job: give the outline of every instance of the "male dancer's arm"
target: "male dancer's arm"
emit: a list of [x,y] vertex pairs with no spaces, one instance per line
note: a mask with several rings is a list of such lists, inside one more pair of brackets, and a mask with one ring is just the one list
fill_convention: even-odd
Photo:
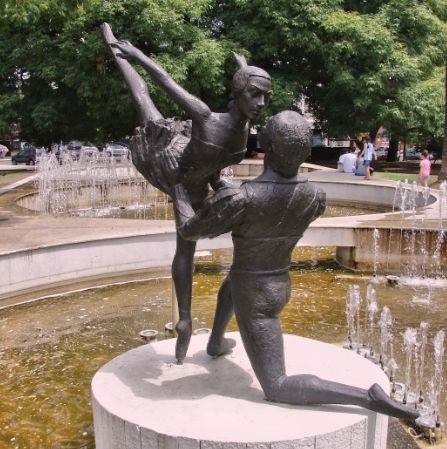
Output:
[[211,197],[206,199],[196,212],[193,208],[188,193],[182,184],[176,184],[172,190],[172,195],[176,220],[177,230],[186,240],[197,240],[201,238],[212,238],[232,230],[233,226],[240,222],[244,214],[245,206],[245,198],[240,189],[227,187],[221,189]]

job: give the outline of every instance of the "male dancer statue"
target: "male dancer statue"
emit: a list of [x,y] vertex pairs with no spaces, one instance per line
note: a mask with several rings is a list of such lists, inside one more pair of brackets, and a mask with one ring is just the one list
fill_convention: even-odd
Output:
[[291,111],[284,111],[269,119],[261,134],[261,145],[265,152],[264,173],[252,181],[244,183],[240,189],[228,188],[220,190],[213,198],[205,201],[199,210],[194,211],[185,188],[180,184],[175,186],[173,194],[179,232],[186,240],[214,236],[231,230],[234,244],[234,257],[232,267],[219,292],[216,314],[207,350],[210,356],[219,356],[230,350],[235,343],[224,338],[225,330],[234,310],[244,345],[255,373],[268,400],[300,405],[319,404],[347,404],[360,406],[381,413],[401,418],[416,419],[419,412],[392,401],[378,384],[372,385],[368,390],[322,379],[311,374],[287,376],[285,370],[283,339],[278,316],[290,298],[289,266],[292,250],[310,223],[325,210],[325,193],[297,175],[299,165],[307,158],[310,152],[310,127],[300,115]]

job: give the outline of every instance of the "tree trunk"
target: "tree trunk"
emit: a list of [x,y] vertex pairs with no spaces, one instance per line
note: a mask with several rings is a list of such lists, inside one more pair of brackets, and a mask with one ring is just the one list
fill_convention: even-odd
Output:
[[445,67],[446,71],[445,82],[445,110],[444,131],[444,135],[442,153],[442,162],[441,169],[438,176],[438,181],[441,182],[447,180],[447,60],[446,58]]
[[398,160],[398,150],[399,140],[395,134],[391,134],[391,138],[389,143],[389,147],[387,157],[387,161],[390,162],[394,162]]

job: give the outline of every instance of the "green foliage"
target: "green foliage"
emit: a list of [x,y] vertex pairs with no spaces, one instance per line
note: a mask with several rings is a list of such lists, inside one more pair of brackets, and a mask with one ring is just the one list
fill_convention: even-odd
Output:
[[395,103],[393,106],[384,107],[380,114],[384,122],[393,123],[397,129],[402,129],[402,137],[412,136],[417,141],[424,142],[442,138],[443,133],[445,98],[440,94],[444,87],[444,82],[443,78],[444,70],[443,66],[435,69],[431,78],[421,80],[400,91]]
[[[446,0],[370,0],[366,2],[342,1],[282,0],[273,4],[266,0],[225,0],[218,11],[223,22],[219,29],[224,36],[240,43],[249,50],[254,60],[262,62],[275,77],[292,74],[296,83],[289,83],[290,89],[281,90],[280,94],[294,92],[295,99],[304,94],[321,126],[332,135],[350,135],[376,128],[381,124],[392,129],[400,136],[406,136],[409,129],[426,127],[429,122],[428,134],[439,134],[439,100],[431,104],[427,98],[443,98],[441,68],[447,49]],[[287,104],[289,99],[283,98],[278,104]]]
[[[302,97],[306,98],[320,126],[333,136],[354,135],[383,125],[400,137],[406,137],[411,133],[421,137],[439,139],[443,132],[444,90],[444,65],[447,52],[447,0],[297,0],[224,0],[217,2],[209,0],[3,0],[0,5],[0,134],[6,134],[11,123],[20,122],[23,136],[42,143],[71,138],[102,140],[117,138],[130,133],[137,122],[128,91],[101,38],[98,24],[108,21],[118,38],[127,39],[158,62],[184,87],[207,102],[215,110],[225,110],[230,97],[228,89],[235,65],[231,57],[231,49],[245,54],[250,63],[265,68],[272,75],[274,93],[268,114],[287,108],[299,109]],[[165,116],[183,114],[152,82],[142,70],[136,67],[148,83],[155,103]]]
[[[209,0],[127,0],[123,1],[113,0],[67,0],[59,1],[7,0],[0,9],[0,60],[6,61],[0,68],[0,127],[3,134],[11,122],[20,121],[23,137],[42,143],[73,138],[100,140],[115,138],[131,133],[136,123],[136,115],[125,85],[104,44],[99,29],[99,24],[108,20],[118,38],[128,39],[145,52],[152,55],[186,88],[214,106],[221,106],[227,78],[224,68],[229,55],[224,43],[210,38],[208,30],[198,27],[198,22],[209,7]],[[169,115],[182,113],[155,88],[154,100],[164,114]]]

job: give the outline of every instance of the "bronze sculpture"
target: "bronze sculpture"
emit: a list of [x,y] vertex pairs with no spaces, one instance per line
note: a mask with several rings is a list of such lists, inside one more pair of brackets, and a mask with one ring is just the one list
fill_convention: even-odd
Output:
[[252,366],[268,400],[300,405],[321,404],[344,404],[357,405],[381,413],[401,418],[416,419],[419,413],[390,399],[378,384],[374,384],[367,390],[322,379],[311,374],[287,376],[285,370],[283,339],[278,316],[290,298],[289,266],[292,251],[308,225],[325,210],[325,193],[297,175],[299,165],[309,156],[311,131],[306,121],[297,112],[285,111],[269,119],[261,134],[261,143],[265,152],[264,173],[254,180],[243,183],[240,189],[230,187],[222,189],[195,211],[183,185],[179,184],[173,188],[174,202],[179,232],[186,238],[191,239],[214,236],[231,230],[234,244],[234,255],[232,267],[219,292],[217,308],[212,331],[207,348],[208,354],[215,357],[227,353],[234,343],[224,338],[224,333],[234,310],[244,345]]
[[[131,140],[131,149],[132,159],[136,167],[149,182],[167,194],[171,194],[171,186],[180,180],[187,190],[194,208],[198,208],[208,193],[209,185],[217,191],[225,185],[218,177],[221,169],[241,161],[244,155],[247,141],[249,121],[257,118],[267,105],[271,92],[271,81],[269,75],[258,67],[248,66],[243,56],[235,55],[239,68],[233,78],[233,101],[229,111],[225,113],[215,113],[203,102],[178,85],[160,66],[126,41],[116,41],[109,24],[103,23],[100,29],[128,86],[138,113],[140,124]],[[193,261],[196,243],[177,234],[176,251],[172,265],[172,274],[177,297],[179,312],[179,321],[176,326],[177,335],[176,356],[179,363],[185,358],[192,332],[191,309],[191,296],[193,269]],[[152,78],[187,114],[192,120],[184,122],[174,119],[165,119],[152,102],[145,82],[126,59],[133,60],[142,65]]]
[[[285,111],[271,118],[261,134],[261,144],[266,152],[263,174],[254,180],[245,183],[238,189],[221,182],[218,175],[221,169],[242,159],[246,146],[249,120],[256,118],[268,103],[271,86],[270,76],[262,69],[248,66],[243,58],[237,57],[240,68],[233,78],[234,103],[228,114],[213,113],[206,104],[183,89],[157,64],[126,41],[116,41],[109,26],[102,24],[103,35],[128,85],[139,115],[140,125],[131,141],[132,158],[138,170],[154,185],[173,197],[176,215],[177,235],[177,248],[172,270],[178,300],[180,320],[177,326],[176,358],[180,363],[186,355],[192,331],[190,310],[193,261],[196,239],[203,237],[213,237],[231,230],[234,244],[234,259],[230,272],[221,287],[212,331],[207,348],[207,353],[215,358],[230,351],[235,343],[223,337],[229,321],[235,312],[244,345],[256,375],[268,400],[296,404],[352,404],[400,418],[417,419],[418,412],[392,401],[376,383],[367,390],[322,379],[310,374],[286,376],[282,334],[278,317],[290,296],[289,268],[291,252],[309,224],[325,210],[325,194],[297,175],[299,165],[309,156],[311,130],[303,118],[293,111]],[[164,119],[153,103],[144,81],[125,59],[135,59],[190,117],[192,122]],[[209,185],[217,192],[206,200]]]

